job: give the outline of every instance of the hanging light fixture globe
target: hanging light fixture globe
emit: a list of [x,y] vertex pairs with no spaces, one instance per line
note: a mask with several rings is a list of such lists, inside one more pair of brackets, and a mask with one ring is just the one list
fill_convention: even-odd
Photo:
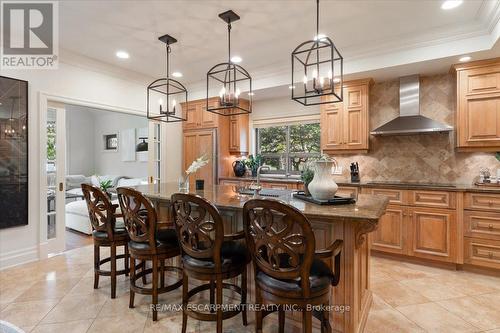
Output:
[[[217,64],[210,69],[207,74],[207,94],[206,111],[225,116],[248,114],[252,112],[252,79],[248,72],[241,66],[235,63],[235,61],[231,61],[231,23],[241,19],[233,10],[229,10],[218,15],[220,18],[227,23],[228,29],[228,57],[227,62]],[[210,94],[217,94],[218,98],[217,103],[209,103]]]
[[187,120],[187,113],[183,111],[183,105],[187,110],[188,98],[188,92],[184,85],[174,79],[170,78],[170,67],[169,58],[171,51],[171,45],[177,42],[175,38],[167,34],[158,38],[159,40],[166,44],[166,77],[155,80],[147,87],[147,118],[151,120],[165,122],[167,123],[185,121]]
[[344,99],[342,90],[343,80],[343,58],[333,42],[329,37],[319,33],[319,0],[316,0],[316,34],[314,39],[302,43],[291,53],[292,69],[292,81],[290,86],[294,87],[291,91],[291,98],[296,101],[306,106],[340,102]]

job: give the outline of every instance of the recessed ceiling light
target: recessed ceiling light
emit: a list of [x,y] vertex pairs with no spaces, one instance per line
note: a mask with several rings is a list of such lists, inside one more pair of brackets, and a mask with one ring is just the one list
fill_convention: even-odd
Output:
[[464,56],[460,58],[459,61],[462,62],[466,62],[471,60],[471,57],[469,56]]
[[242,58],[238,56],[235,56],[231,57],[231,62],[234,63],[240,63],[242,60]]
[[183,77],[183,74],[180,72],[173,72],[172,75],[173,77],[177,77],[178,78]]
[[290,85],[289,88],[290,89],[295,89],[295,86],[294,85]]
[[131,56],[128,55],[130,54],[125,51],[124,51],[121,50],[116,52],[116,56],[121,59],[127,59]]
[[441,6],[441,9],[445,10],[449,10],[455,8],[459,6],[463,3],[463,0],[447,0],[443,2]]

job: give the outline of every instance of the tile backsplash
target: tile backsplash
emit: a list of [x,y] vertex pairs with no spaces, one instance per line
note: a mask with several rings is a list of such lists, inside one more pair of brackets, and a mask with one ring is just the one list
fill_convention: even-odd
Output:
[[[500,162],[496,160],[494,153],[469,153],[455,152],[454,131],[447,134],[434,133],[403,136],[370,136],[370,149],[368,154],[350,155],[336,155],[335,158],[344,169],[342,176],[335,176],[340,180],[349,179],[349,166],[351,162],[358,161],[360,168],[361,181],[413,181],[469,184],[478,176],[480,168],[485,167],[492,171],[492,175],[496,175],[496,169],[500,169]],[[421,114],[454,127],[455,101],[454,80],[451,74],[421,77],[420,104]],[[373,84],[370,93],[370,129],[375,128],[396,117],[399,112],[399,79]]]

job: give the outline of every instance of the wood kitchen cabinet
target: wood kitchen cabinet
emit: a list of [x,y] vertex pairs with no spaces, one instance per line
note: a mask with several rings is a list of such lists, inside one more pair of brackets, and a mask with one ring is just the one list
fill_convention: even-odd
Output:
[[[219,126],[219,118],[222,116],[206,111],[206,99],[200,99],[202,100],[191,101],[187,103],[182,104],[183,110],[185,110],[185,114],[187,117],[187,121],[182,122],[183,124],[183,130],[201,129],[210,128],[215,128]],[[218,98],[209,98],[209,105],[216,105],[218,102]]]
[[444,191],[424,190],[413,190],[377,188],[362,189],[364,193],[387,196],[390,203],[384,216],[380,219],[377,230],[370,235],[370,242],[372,250],[429,259],[446,262],[457,262],[457,254],[458,235],[457,230],[456,193]]
[[457,109],[456,120],[456,135],[457,149],[465,151],[496,151],[500,149],[500,58],[455,65],[453,68],[456,72]]
[[[364,80],[348,81],[343,83],[343,102],[338,103],[324,104],[320,105],[321,149],[327,153],[331,154],[336,153],[367,152],[369,148],[369,90],[372,80],[370,79],[362,79]],[[324,96],[323,100],[329,99],[329,96]]]
[[377,250],[385,252],[401,254],[407,254],[408,250],[406,239],[408,222],[405,218],[407,208],[399,206],[389,205],[386,210],[386,212],[383,217],[379,221],[379,226],[371,235],[371,247],[373,250]]
[[[205,130],[189,131],[184,133],[183,138],[183,170],[187,169],[195,159],[205,154],[207,156],[211,159],[214,155],[215,145],[215,134],[214,130]],[[190,176],[190,182],[192,187],[196,179],[203,179],[206,185],[213,185],[216,176],[215,171],[216,165],[213,163],[209,163]]]
[[[249,114],[242,114],[238,115],[229,116],[229,153],[233,155],[247,155],[249,151]],[[248,101],[242,100],[243,107],[248,107]]]

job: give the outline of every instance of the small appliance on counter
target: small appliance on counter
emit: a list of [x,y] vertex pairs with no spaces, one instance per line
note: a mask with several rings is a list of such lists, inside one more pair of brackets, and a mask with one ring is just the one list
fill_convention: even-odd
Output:
[[243,161],[241,160],[235,160],[232,164],[233,169],[235,177],[242,177],[245,175],[246,171],[246,167]]
[[354,183],[359,183],[360,181],[359,171],[359,167],[358,162],[353,162],[355,163],[351,163],[350,168],[351,182]]
[[497,170],[497,177],[492,177],[489,169],[487,168],[481,168],[480,171],[479,177],[476,177],[476,179],[474,183],[474,185],[479,186],[487,186],[500,187],[500,174]]

